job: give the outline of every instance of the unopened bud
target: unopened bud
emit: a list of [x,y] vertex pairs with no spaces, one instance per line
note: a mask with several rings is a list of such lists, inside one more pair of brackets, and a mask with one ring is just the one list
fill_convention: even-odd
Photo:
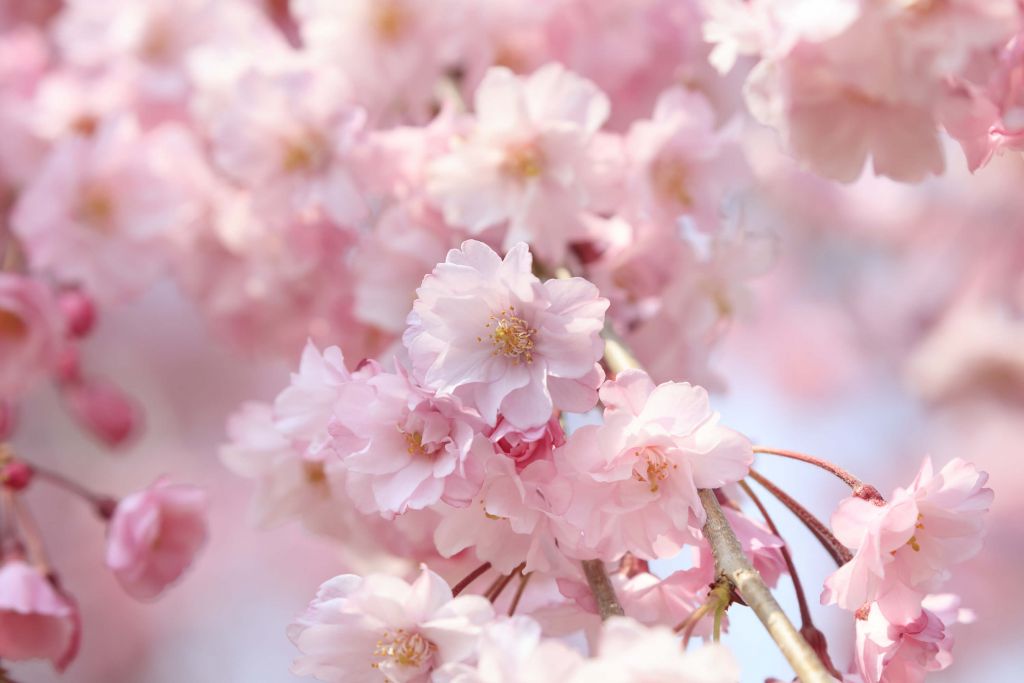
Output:
[[80,290],[73,289],[64,292],[60,295],[59,304],[66,320],[68,336],[78,338],[85,337],[92,329],[95,323],[96,313],[95,305],[90,297]]
[[134,401],[119,388],[111,383],[98,380],[88,380],[66,386],[63,394],[66,404],[72,415],[80,425],[109,446],[114,447],[120,446],[134,434],[141,420],[141,414]]

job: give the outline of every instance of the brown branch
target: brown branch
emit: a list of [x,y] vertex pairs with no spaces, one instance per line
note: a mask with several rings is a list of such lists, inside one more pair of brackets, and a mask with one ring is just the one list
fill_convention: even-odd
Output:
[[729,581],[745,602],[755,613],[790,664],[802,683],[832,683],[832,678],[818,656],[784,613],[759,574],[753,567],[743,551],[739,541],[730,527],[713,490],[701,488],[699,495],[707,516],[703,531],[712,549],[718,574]]
[[624,611],[617,597],[602,561],[596,560],[585,560],[581,563],[589,586],[595,598],[601,618],[605,620],[612,616],[624,616]]
[[858,478],[846,470],[827,460],[795,451],[759,446],[754,446],[753,451],[757,453],[774,455],[791,459],[810,464],[831,473],[848,485],[853,491],[853,495],[879,505],[885,505],[885,499],[875,487],[864,483]]

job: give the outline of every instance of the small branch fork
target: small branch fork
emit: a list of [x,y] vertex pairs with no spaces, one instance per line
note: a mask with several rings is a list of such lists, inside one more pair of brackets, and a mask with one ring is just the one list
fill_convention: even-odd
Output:
[[704,527],[704,534],[711,547],[719,576],[727,580],[735,589],[743,600],[755,613],[790,664],[802,683],[829,683],[833,680],[819,657],[785,614],[758,573],[745,555],[737,538],[730,527],[713,490],[701,489],[698,493],[707,517]]

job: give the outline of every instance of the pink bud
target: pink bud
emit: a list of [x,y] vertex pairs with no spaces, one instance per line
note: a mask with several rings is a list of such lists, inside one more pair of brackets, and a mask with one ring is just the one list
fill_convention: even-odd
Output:
[[190,565],[207,538],[206,508],[207,498],[203,491],[191,485],[172,484],[161,478],[151,486],[126,498],[116,505],[109,525],[106,561],[125,591],[136,599],[147,600],[156,598],[171,584],[178,580]]
[[15,491],[23,490],[31,482],[34,472],[30,465],[20,460],[11,460],[0,466],[0,484],[9,489]]
[[101,380],[86,380],[67,385],[64,389],[63,395],[67,407],[72,415],[81,426],[111,447],[118,447],[134,434],[141,419],[141,414],[135,402],[114,384]]
[[80,338],[88,335],[94,325],[96,317],[95,305],[90,297],[80,290],[72,289],[61,293],[58,302],[66,321],[68,334],[72,337]]

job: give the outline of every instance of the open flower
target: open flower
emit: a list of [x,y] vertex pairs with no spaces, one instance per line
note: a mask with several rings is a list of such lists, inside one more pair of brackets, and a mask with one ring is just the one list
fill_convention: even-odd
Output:
[[[422,509],[441,500],[447,482],[464,477],[466,460],[473,448],[483,448],[485,455],[492,450],[490,442],[477,433],[482,424],[478,417],[462,408],[458,400],[449,396],[435,396],[412,385],[403,374],[381,373],[366,382],[375,392],[369,403],[337,411],[331,428],[336,432],[343,429],[346,439],[335,448],[348,472],[348,490],[353,500],[367,513],[379,512],[387,516],[404,513],[407,509]],[[344,444],[357,444],[356,450]]]
[[34,659],[49,659],[58,671],[63,671],[77,654],[80,635],[80,625],[77,605],[42,572],[19,559],[12,559],[0,566],[0,659],[15,661]]
[[514,426],[525,429],[541,426],[551,418],[553,408],[582,412],[596,404],[596,390],[604,376],[597,362],[604,353],[600,335],[608,303],[591,283],[579,278],[541,281],[531,273],[532,259],[525,243],[516,244],[503,259],[483,243],[471,239],[455,250],[422,281],[403,339],[412,365],[412,374],[419,383],[443,395],[453,394],[478,411],[489,425],[495,425],[499,412]]
[[323,584],[305,614],[290,625],[288,636],[301,652],[291,669],[296,675],[311,675],[320,680],[335,683],[380,683],[382,679],[391,683],[426,683],[432,671],[447,663],[463,661],[473,654],[481,626],[494,617],[492,605],[481,596],[465,595],[454,598],[448,585],[442,578],[424,566],[413,584],[391,576],[378,574],[361,577],[353,575],[338,576]]
[[530,242],[542,259],[559,264],[570,239],[583,236],[582,210],[587,206],[593,171],[589,156],[591,141],[609,115],[609,100],[594,84],[570,72],[558,64],[549,64],[525,79],[502,67],[490,69],[475,94],[476,127],[463,144],[455,146],[450,154],[436,161],[430,169],[428,191],[439,202],[449,223],[464,226],[474,234],[507,221],[506,249],[523,239]]
[[851,560],[826,579],[821,601],[854,611],[869,602],[877,602],[880,610],[892,621],[905,622],[918,616],[923,595],[946,577],[949,566],[968,559],[979,551],[982,543],[984,515],[992,501],[993,490],[983,487],[989,476],[961,459],[954,459],[936,473],[930,459],[926,458],[918,475],[909,487],[897,489],[889,501],[881,506],[854,496],[844,500],[833,515],[832,525],[837,538],[856,552]]
[[106,561],[124,590],[137,599],[146,600],[155,598],[180,577],[191,564],[207,538],[207,526],[205,518],[206,496],[199,488],[186,485],[173,485],[162,479],[146,489],[128,497],[118,504],[110,521]]
[[600,396],[606,407],[603,425],[586,425],[571,435],[561,452],[565,468],[576,476],[578,485],[570,522],[582,532],[576,552],[613,559],[627,550],[646,558],[654,558],[677,552],[683,543],[695,540],[691,528],[699,528],[704,522],[704,511],[697,494],[698,488],[716,488],[743,478],[753,459],[751,445],[742,435],[718,424],[718,415],[711,410],[705,389],[682,383],[669,382],[656,386],[645,372],[630,369],[602,387]]

